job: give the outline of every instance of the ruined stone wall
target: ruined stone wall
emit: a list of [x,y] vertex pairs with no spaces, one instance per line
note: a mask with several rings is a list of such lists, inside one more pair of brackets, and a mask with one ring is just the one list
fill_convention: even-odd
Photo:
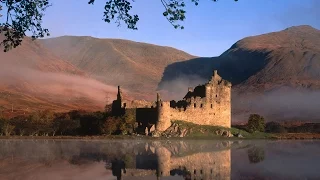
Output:
[[231,128],[231,83],[224,80],[217,74],[217,71],[215,71],[210,81],[204,85],[198,86],[193,91],[190,89],[186,96],[184,101],[188,104],[186,107],[181,107],[176,105],[172,106],[172,101],[170,107],[170,102],[161,102],[161,105],[159,109],[159,124],[157,130],[162,131],[171,126],[171,121],[178,120],[189,122],[201,125],[223,126],[224,127]]
[[156,130],[162,131],[171,126],[171,121],[178,120],[189,122],[201,125],[221,126],[229,128],[231,127],[231,87],[222,85],[223,86],[217,86],[210,89],[209,97],[199,98],[201,97],[192,98],[189,104],[186,108],[170,108],[170,102],[161,102],[162,106],[160,106],[159,117],[159,124]]
[[122,107],[125,108],[147,108],[156,107],[156,102],[141,100],[134,100],[130,101],[126,100],[123,100],[122,103]]

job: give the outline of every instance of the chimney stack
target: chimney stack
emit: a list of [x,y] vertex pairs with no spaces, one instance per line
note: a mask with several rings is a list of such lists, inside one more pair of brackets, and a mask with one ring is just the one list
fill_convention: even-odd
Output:
[[216,69],[215,71],[214,69],[213,76],[217,76],[218,74]]

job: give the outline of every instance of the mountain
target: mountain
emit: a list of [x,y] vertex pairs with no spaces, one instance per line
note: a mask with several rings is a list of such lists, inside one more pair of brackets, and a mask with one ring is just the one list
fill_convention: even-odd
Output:
[[233,121],[242,121],[246,119],[249,113],[260,113],[267,116],[268,120],[303,119],[307,121],[320,121],[320,116],[318,113],[320,102],[320,95],[319,91],[320,87],[320,31],[310,26],[303,25],[291,27],[284,30],[245,38],[235,43],[226,51],[218,57],[206,58],[196,58],[188,61],[173,63],[166,67],[163,77],[158,86],[158,90],[166,90],[172,92],[176,92],[172,95],[182,96],[175,90],[178,88],[185,88],[205,82],[211,75],[213,69],[217,69],[219,74],[224,78],[232,82],[233,86],[233,95],[232,104],[234,117]]
[[[5,53],[0,50],[0,112],[7,112],[13,109],[14,113],[23,113],[27,111],[31,111],[41,109],[53,109],[57,111],[76,109],[86,109],[101,108],[105,102],[105,95],[111,92],[116,93],[116,88],[104,84],[93,79],[90,79],[87,74],[70,63],[56,56],[37,41],[33,41],[28,37],[23,40],[23,44],[17,48]],[[3,36],[0,36],[0,40],[3,41]]]
[[131,92],[135,92],[137,97],[140,93],[140,98],[150,98],[151,95],[154,100],[154,95],[157,85],[160,81],[164,70],[166,66],[172,63],[179,62],[191,59],[196,57],[182,51],[169,47],[160,46],[126,40],[114,39],[100,39],[91,37],[65,36],[41,40],[42,44],[53,52],[59,57],[67,61],[88,74],[92,78],[97,79],[107,84],[115,86],[119,85]]

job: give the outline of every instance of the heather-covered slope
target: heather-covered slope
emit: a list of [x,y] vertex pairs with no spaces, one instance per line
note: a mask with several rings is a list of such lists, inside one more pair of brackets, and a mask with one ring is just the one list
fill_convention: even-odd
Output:
[[[131,91],[143,94],[153,94],[162,76],[165,67],[169,64],[194,58],[195,57],[184,52],[170,47],[166,47],[143,43],[117,39],[101,39],[90,37],[62,36],[64,37],[53,38],[41,40],[44,45],[58,56],[68,61],[94,78],[101,80],[106,83],[116,86],[119,85]],[[147,97],[142,95],[142,97]]]

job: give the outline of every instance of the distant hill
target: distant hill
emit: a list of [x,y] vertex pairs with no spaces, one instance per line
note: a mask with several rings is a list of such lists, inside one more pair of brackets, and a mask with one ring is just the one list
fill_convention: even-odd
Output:
[[117,39],[100,39],[91,37],[65,36],[60,37],[41,40],[41,43],[47,48],[63,59],[66,60],[92,77],[111,85],[117,86],[119,85],[129,90],[129,91],[141,94],[141,98],[149,98],[149,95],[154,95],[157,85],[160,81],[164,70],[166,66],[172,63],[179,62],[191,59],[195,57],[182,51],[170,47],[166,47],[143,43]]
[[[224,78],[232,82],[234,86],[233,101],[233,114],[240,114],[244,112],[251,113],[257,112],[268,115],[269,119],[288,119],[303,118],[307,120],[320,121],[320,115],[318,115],[320,93],[318,93],[320,88],[320,31],[310,26],[294,26],[281,31],[255,36],[245,38],[237,42],[226,51],[218,57],[206,58],[196,58],[188,61],[173,63],[166,68],[162,79],[158,86],[158,90],[166,90],[174,93],[180,97],[182,96],[176,91],[177,87],[186,89],[189,86],[193,86],[206,81],[211,75],[213,69],[217,69],[219,74]],[[246,118],[247,114],[239,119]],[[233,120],[238,119],[235,115]]]

